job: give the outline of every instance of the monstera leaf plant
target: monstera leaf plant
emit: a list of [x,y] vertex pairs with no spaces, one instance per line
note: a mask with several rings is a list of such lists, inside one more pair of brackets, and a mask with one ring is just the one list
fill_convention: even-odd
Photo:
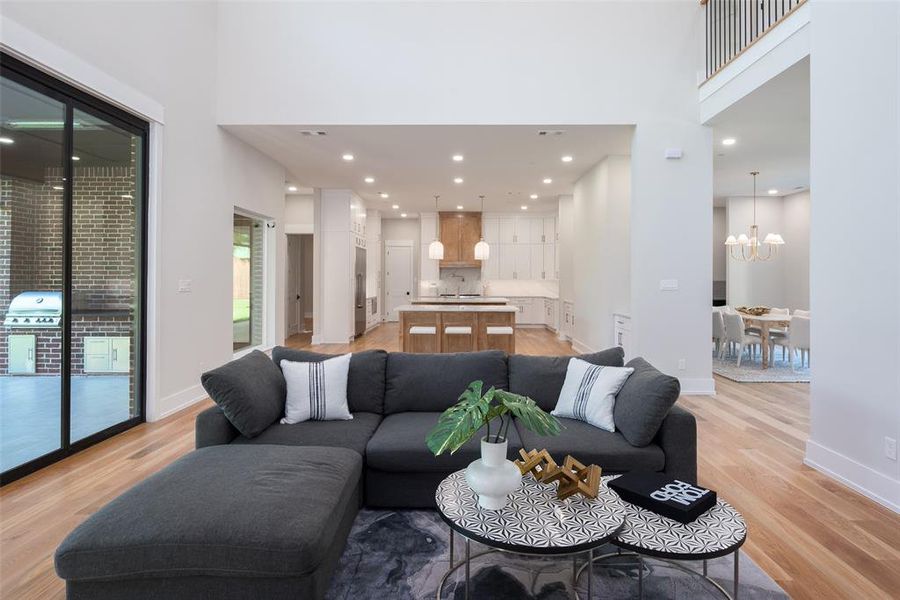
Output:
[[[486,441],[494,443],[501,443],[506,441],[512,418],[516,418],[528,429],[539,435],[558,435],[562,427],[557,419],[544,411],[530,398],[492,387],[482,394],[484,383],[480,381],[473,381],[460,396],[458,402],[442,413],[437,424],[426,436],[426,445],[437,456],[449,450],[452,454],[478,433],[482,428],[486,428]],[[496,427],[492,432],[491,423],[499,420]]]

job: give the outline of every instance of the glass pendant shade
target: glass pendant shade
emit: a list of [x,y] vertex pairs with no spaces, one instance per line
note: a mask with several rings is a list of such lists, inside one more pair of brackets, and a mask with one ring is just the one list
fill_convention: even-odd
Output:
[[490,247],[487,242],[482,239],[475,245],[474,252],[474,259],[484,261],[489,259],[490,253]]
[[444,246],[439,240],[435,240],[430,243],[428,250],[429,259],[439,260],[443,260],[444,256]]

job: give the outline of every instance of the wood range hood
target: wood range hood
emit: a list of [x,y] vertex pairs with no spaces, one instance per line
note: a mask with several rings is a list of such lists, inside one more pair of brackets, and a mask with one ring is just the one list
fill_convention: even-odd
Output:
[[481,268],[481,261],[475,259],[474,250],[482,235],[482,213],[457,211],[455,212],[439,212],[439,218],[440,240],[444,247],[444,257],[438,265],[442,268]]

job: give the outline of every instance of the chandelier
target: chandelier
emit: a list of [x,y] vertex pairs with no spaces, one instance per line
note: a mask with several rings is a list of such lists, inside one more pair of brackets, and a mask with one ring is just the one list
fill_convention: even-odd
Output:
[[[764,256],[760,251],[760,245],[758,227],[756,223],[756,210],[757,192],[756,179],[759,172],[755,171],[750,173],[753,177],[753,221],[748,235],[742,233],[737,238],[733,235],[728,235],[724,245],[728,247],[731,258],[745,262],[760,262],[774,259],[778,253],[778,247],[785,243],[781,235],[776,233],[768,233],[762,242],[767,248]],[[738,254],[736,246],[741,249]]]

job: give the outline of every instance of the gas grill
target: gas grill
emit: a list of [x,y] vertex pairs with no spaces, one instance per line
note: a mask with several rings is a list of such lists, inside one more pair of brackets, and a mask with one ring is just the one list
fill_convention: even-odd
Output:
[[53,291],[29,291],[18,294],[10,303],[3,325],[9,328],[29,327],[27,328],[43,327],[50,328],[59,327],[62,315],[62,293]]

